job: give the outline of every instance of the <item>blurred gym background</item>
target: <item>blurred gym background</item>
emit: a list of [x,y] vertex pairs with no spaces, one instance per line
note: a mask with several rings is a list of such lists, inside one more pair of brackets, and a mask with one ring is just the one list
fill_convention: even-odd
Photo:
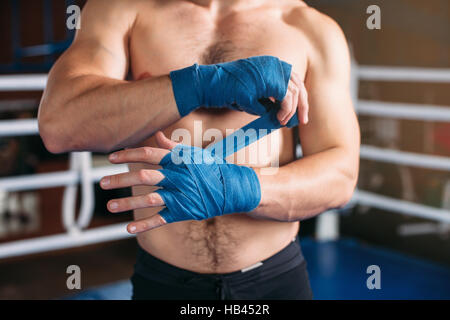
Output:
[[[354,61],[352,87],[362,133],[361,165],[358,188],[354,199],[345,209],[302,222],[300,234],[316,299],[450,299],[450,21],[450,3],[446,0],[391,0],[387,1],[347,0],[308,0],[308,4],[334,18],[342,28],[350,44]],[[132,288],[127,279],[131,276],[136,252],[136,242],[123,231],[124,223],[132,218],[131,213],[110,216],[104,207],[108,199],[127,195],[129,190],[104,192],[94,183],[108,166],[105,155],[98,154],[52,155],[46,151],[37,133],[35,120],[45,77],[55,60],[71,43],[74,33],[66,28],[67,7],[76,4],[82,7],[86,1],[64,0],[6,0],[0,2],[0,198],[0,299],[128,299]],[[79,265],[82,271],[82,290],[69,290],[66,285],[68,265]],[[381,290],[368,290],[366,268],[375,264],[381,268]],[[381,29],[368,30],[365,22],[371,14],[365,11],[371,4],[381,8]]]

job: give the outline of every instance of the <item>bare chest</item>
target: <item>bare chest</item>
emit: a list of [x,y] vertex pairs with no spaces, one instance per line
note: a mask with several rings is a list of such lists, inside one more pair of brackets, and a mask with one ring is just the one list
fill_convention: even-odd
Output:
[[283,20],[283,12],[276,10],[256,10],[243,13],[234,13],[220,19],[214,18],[203,11],[193,8],[180,6],[176,8],[155,10],[150,19],[139,18],[133,29],[130,42],[130,65],[133,76],[137,78],[146,73],[154,76],[168,74],[170,71],[188,66],[194,63],[207,64],[212,64],[260,55],[273,55],[292,64],[295,71],[301,76],[305,75],[306,63],[306,53],[298,35],[298,31],[287,24]]
[[[284,22],[283,14],[279,9],[264,10],[260,9],[243,13],[234,13],[220,19],[214,19],[202,10],[181,5],[173,8],[152,9],[147,18],[146,11],[141,12],[130,37],[130,62],[131,72],[136,80],[144,76],[166,75],[171,71],[197,63],[202,64],[211,64],[259,55],[273,55],[292,64],[295,71],[302,77],[306,69],[306,54],[297,30]],[[219,130],[222,136],[228,135],[227,130],[236,130],[256,118],[252,115],[232,111],[224,112],[193,112],[165,130],[166,135],[187,144],[204,147],[212,141],[208,136],[208,130]],[[270,149],[266,156],[257,158],[252,164],[256,166],[273,166],[273,161],[287,162],[292,159],[293,142],[292,135],[288,130],[284,130],[274,137],[263,139],[250,148]],[[180,130],[188,133],[188,139],[179,139],[178,134]],[[248,148],[241,151],[243,158],[247,160],[243,155],[257,153]],[[143,141],[143,145],[152,145],[152,140]],[[270,148],[260,146],[270,144]],[[236,153],[236,157],[242,156]]]

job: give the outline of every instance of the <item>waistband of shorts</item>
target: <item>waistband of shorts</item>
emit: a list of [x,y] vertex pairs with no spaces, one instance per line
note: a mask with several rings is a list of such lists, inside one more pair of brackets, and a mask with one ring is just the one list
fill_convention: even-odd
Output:
[[275,271],[279,274],[287,271],[305,262],[301,249],[298,236],[296,236],[287,246],[268,258],[256,263],[253,265],[237,271],[219,274],[215,273],[198,273],[175,266],[159,259],[150,254],[138,246],[138,254],[137,261],[135,265],[135,272],[145,278],[149,277],[154,278],[154,272],[157,271],[159,277],[165,276],[170,279],[188,277],[202,277],[206,279],[211,278],[216,279],[219,277],[231,280],[250,276],[251,274],[258,273],[269,274]]

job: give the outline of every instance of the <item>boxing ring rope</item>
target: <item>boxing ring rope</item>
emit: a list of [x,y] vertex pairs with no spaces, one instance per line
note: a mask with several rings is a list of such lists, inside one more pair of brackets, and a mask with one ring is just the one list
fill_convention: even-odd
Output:
[[391,82],[421,82],[444,83],[450,82],[450,69],[425,68],[409,67],[399,67],[377,66],[368,66],[358,65],[353,59],[352,69],[353,67],[359,80]]
[[[450,83],[450,69],[413,68],[391,67],[359,66],[354,60],[352,66],[352,80],[351,87],[353,92],[354,102],[357,114],[363,115],[426,121],[443,122],[450,122],[450,107],[420,104],[400,103],[360,100],[357,96],[359,81],[408,82]],[[361,145],[359,158],[363,159],[393,163],[401,165],[446,171],[450,171],[450,157],[427,155],[388,149],[365,145]],[[446,223],[450,223],[450,211],[431,207],[391,198],[360,190],[356,190],[352,201],[377,208],[439,221]]]
[[[450,69],[403,67],[370,66],[359,65],[352,57],[352,69],[350,81],[352,99],[358,115],[373,116],[411,120],[442,122],[450,122],[450,107],[431,105],[377,101],[358,99],[359,81],[408,82],[450,83]],[[398,213],[437,221],[446,224],[442,227],[427,228],[431,230],[447,230],[450,222],[450,211],[383,196],[373,193],[356,189],[350,203],[351,207],[358,204]],[[425,155],[365,145],[361,145],[360,152],[361,159],[392,163],[400,165],[447,171],[450,171],[450,158],[431,155]],[[316,229],[316,238],[323,241],[336,240],[339,236],[339,223],[338,214],[334,209],[321,214],[318,218]],[[413,233],[415,226],[405,226],[399,228],[400,233],[405,235]]]
[[21,119],[19,120],[1,120],[0,125],[0,137],[22,136],[29,135],[35,135],[39,134],[38,127],[38,121],[35,119]]
[[[62,205],[63,223],[66,233],[0,244],[0,259],[10,257],[68,248],[133,237],[126,232],[126,223],[117,224],[87,229],[93,215],[94,201],[93,184],[98,182],[103,176],[128,171],[127,165],[92,167],[92,154],[88,152],[76,152],[70,154],[70,170],[64,171],[20,176],[0,179],[0,191],[6,192],[56,187],[65,187]],[[429,121],[450,122],[450,108],[443,106],[427,106],[419,104],[409,104],[359,100],[357,94],[359,80],[382,81],[428,82],[450,82],[450,69],[442,69],[359,66],[353,61],[352,69],[351,88],[357,113],[363,115]],[[444,223],[450,223],[450,211],[392,198],[361,190],[356,190],[351,201],[352,204],[359,204],[417,217],[438,221]],[[430,155],[425,155],[362,145],[360,156],[364,159],[445,171],[450,171],[450,158]],[[36,75],[16,75],[0,76],[0,91],[42,91],[46,86],[47,74]],[[0,121],[0,137],[23,135],[39,135],[37,119]],[[338,221],[332,210],[320,215],[318,224],[321,231],[317,235],[320,240],[333,239],[337,234],[330,234],[330,230],[336,229]],[[81,185],[81,204],[78,219],[75,219],[75,209],[78,183]],[[335,225],[330,227],[329,222]]]
[[357,112],[362,115],[384,117],[394,118],[408,120],[430,121],[439,122],[450,122],[450,108],[441,106],[434,106],[406,103],[389,103],[374,101],[358,100]]
[[32,74],[28,75],[6,75],[0,76],[0,92],[30,91],[40,91],[44,89],[46,85],[47,81],[47,74]]
[[422,168],[446,171],[450,171],[450,159],[447,157],[428,155],[424,155],[413,153],[387,149],[380,148],[366,145],[362,145],[360,148],[360,158],[364,159],[391,163],[401,165],[418,167]]

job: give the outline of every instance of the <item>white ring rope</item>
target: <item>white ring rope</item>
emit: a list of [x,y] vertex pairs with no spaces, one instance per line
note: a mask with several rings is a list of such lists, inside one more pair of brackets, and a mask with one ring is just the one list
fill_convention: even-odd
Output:
[[450,171],[450,158],[448,157],[430,155],[426,155],[394,150],[365,145],[360,145],[360,157],[363,159],[379,161],[397,164],[407,166],[413,166],[417,167],[437,170]]
[[101,227],[97,227],[93,229],[89,229],[78,233],[71,233],[40,237],[25,240],[21,240],[0,244],[0,259],[55,250],[70,248],[104,242],[129,238],[135,236],[130,234],[126,230],[127,222],[118,224]]
[[381,81],[404,82],[431,82],[433,83],[450,82],[450,69],[427,68],[407,67],[372,66],[357,66],[357,77],[361,80]]
[[[71,232],[75,231],[76,226],[75,225],[75,212],[77,195],[77,191],[78,187],[77,184],[73,184],[65,186],[62,201],[62,222],[64,227],[66,231]],[[77,154],[79,153],[70,153],[69,164],[70,168],[69,171],[76,172],[78,173],[79,167],[78,159]]]
[[47,82],[48,77],[47,74],[32,74],[28,75],[6,75],[0,76],[0,92],[3,91],[9,92],[16,91],[40,91],[44,90]]
[[445,223],[450,223],[450,211],[448,210],[432,207],[392,198],[357,189],[353,196],[353,200],[359,205],[364,205],[407,215],[439,221]]
[[356,112],[360,115],[364,115],[411,120],[443,122],[450,122],[450,107],[429,105],[425,105],[404,103],[397,103],[376,101],[358,100],[356,107]]
[[80,158],[80,175],[82,198],[81,206],[77,224],[80,229],[87,228],[90,222],[93,215],[95,198],[93,185],[91,172],[92,166],[92,154],[89,152],[81,152],[83,153],[78,153]]
[[18,120],[0,120],[0,137],[22,136],[29,135],[35,135],[39,134],[38,125],[38,121],[35,119],[22,119]]
[[[26,175],[8,178],[0,178],[0,190],[10,192],[26,190],[32,190],[55,187],[68,186],[80,183],[81,180],[78,171],[60,171],[62,172],[41,173],[30,175]],[[104,176],[127,172],[129,168],[125,165],[115,165],[113,166],[106,166],[93,168],[91,178],[93,183],[97,182]]]

